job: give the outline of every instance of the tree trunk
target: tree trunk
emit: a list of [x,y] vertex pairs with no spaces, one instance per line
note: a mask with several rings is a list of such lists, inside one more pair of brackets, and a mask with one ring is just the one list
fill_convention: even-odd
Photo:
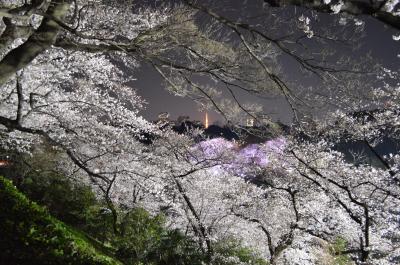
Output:
[[53,0],[47,10],[46,15],[38,29],[28,38],[26,42],[9,52],[0,62],[0,86],[4,85],[17,71],[27,66],[34,58],[47,49],[55,42],[60,27],[52,18],[59,20],[64,19],[70,7],[70,2],[63,0]]

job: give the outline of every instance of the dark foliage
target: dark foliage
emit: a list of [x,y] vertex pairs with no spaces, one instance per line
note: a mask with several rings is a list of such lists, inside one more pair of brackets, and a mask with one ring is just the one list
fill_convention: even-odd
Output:
[[90,244],[87,238],[83,235],[49,215],[46,210],[28,199],[15,188],[11,181],[5,179],[0,176],[0,221],[1,225],[0,232],[0,264],[18,264],[22,265],[47,264],[121,264],[112,258],[105,255]]

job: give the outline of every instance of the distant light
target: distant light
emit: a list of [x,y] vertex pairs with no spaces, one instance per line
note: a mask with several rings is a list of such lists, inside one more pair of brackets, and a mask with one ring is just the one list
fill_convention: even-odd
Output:
[[209,127],[208,114],[206,111],[205,122],[205,128],[208,128]]
[[254,119],[252,118],[248,118],[246,121],[246,126],[249,127],[253,127],[254,125]]
[[0,167],[7,167],[11,165],[10,161],[6,160],[0,160]]

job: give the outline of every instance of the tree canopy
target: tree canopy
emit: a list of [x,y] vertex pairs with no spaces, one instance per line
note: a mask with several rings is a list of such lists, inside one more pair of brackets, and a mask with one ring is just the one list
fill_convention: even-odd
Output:
[[[360,264],[395,264],[400,260],[399,231],[399,133],[400,91],[398,70],[387,66],[385,62],[359,49],[369,17],[391,27],[388,42],[399,41],[399,1],[247,1],[230,5],[188,0],[168,2],[120,0],[0,0],[0,146],[4,154],[11,156],[19,168],[35,168],[28,158],[42,152],[50,154],[45,160],[51,164],[36,169],[44,174],[55,171],[90,187],[104,203],[114,234],[120,236],[131,232],[123,223],[132,211],[150,222],[155,219],[135,210],[144,209],[152,216],[165,215],[167,226],[181,232],[174,235],[195,246],[209,264],[253,264],[260,256],[271,264],[334,264],[338,260]],[[201,128],[190,128],[179,134],[169,124],[153,123],[138,115],[146,104],[139,92],[145,87],[133,87],[131,82],[145,63],[164,80],[164,88],[175,95],[189,98],[204,109],[211,109],[219,113],[229,129],[239,135],[239,141],[229,141],[223,138],[205,139]],[[293,119],[285,131],[264,110],[265,99],[281,99]],[[242,135],[270,135],[267,141],[248,145]],[[120,255],[136,251],[134,246],[126,245]],[[257,126],[247,126],[244,120],[251,118]],[[382,151],[381,146],[391,141],[394,145]],[[360,146],[360,152],[352,151],[350,145]],[[24,177],[23,171],[19,170],[17,180]],[[245,103],[242,97],[254,99]],[[238,241],[246,248],[236,247]]]

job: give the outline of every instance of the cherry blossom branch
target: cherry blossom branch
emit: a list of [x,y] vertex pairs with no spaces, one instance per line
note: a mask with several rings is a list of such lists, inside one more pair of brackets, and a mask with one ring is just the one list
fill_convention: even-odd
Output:
[[[358,16],[362,15],[369,16],[380,21],[381,22],[398,30],[400,30],[400,17],[393,12],[388,10],[385,6],[389,1],[374,1],[376,0],[368,1],[352,0],[330,1],[296,0],[265,0],[263,1],[271,5],[271,7],[283,7],[291,5],[309,9],[317,11],[317,12],[334,14],[339,13],[346,13],[351,15]],[[336,5],[340,5],[340,7],[335,7]]]

